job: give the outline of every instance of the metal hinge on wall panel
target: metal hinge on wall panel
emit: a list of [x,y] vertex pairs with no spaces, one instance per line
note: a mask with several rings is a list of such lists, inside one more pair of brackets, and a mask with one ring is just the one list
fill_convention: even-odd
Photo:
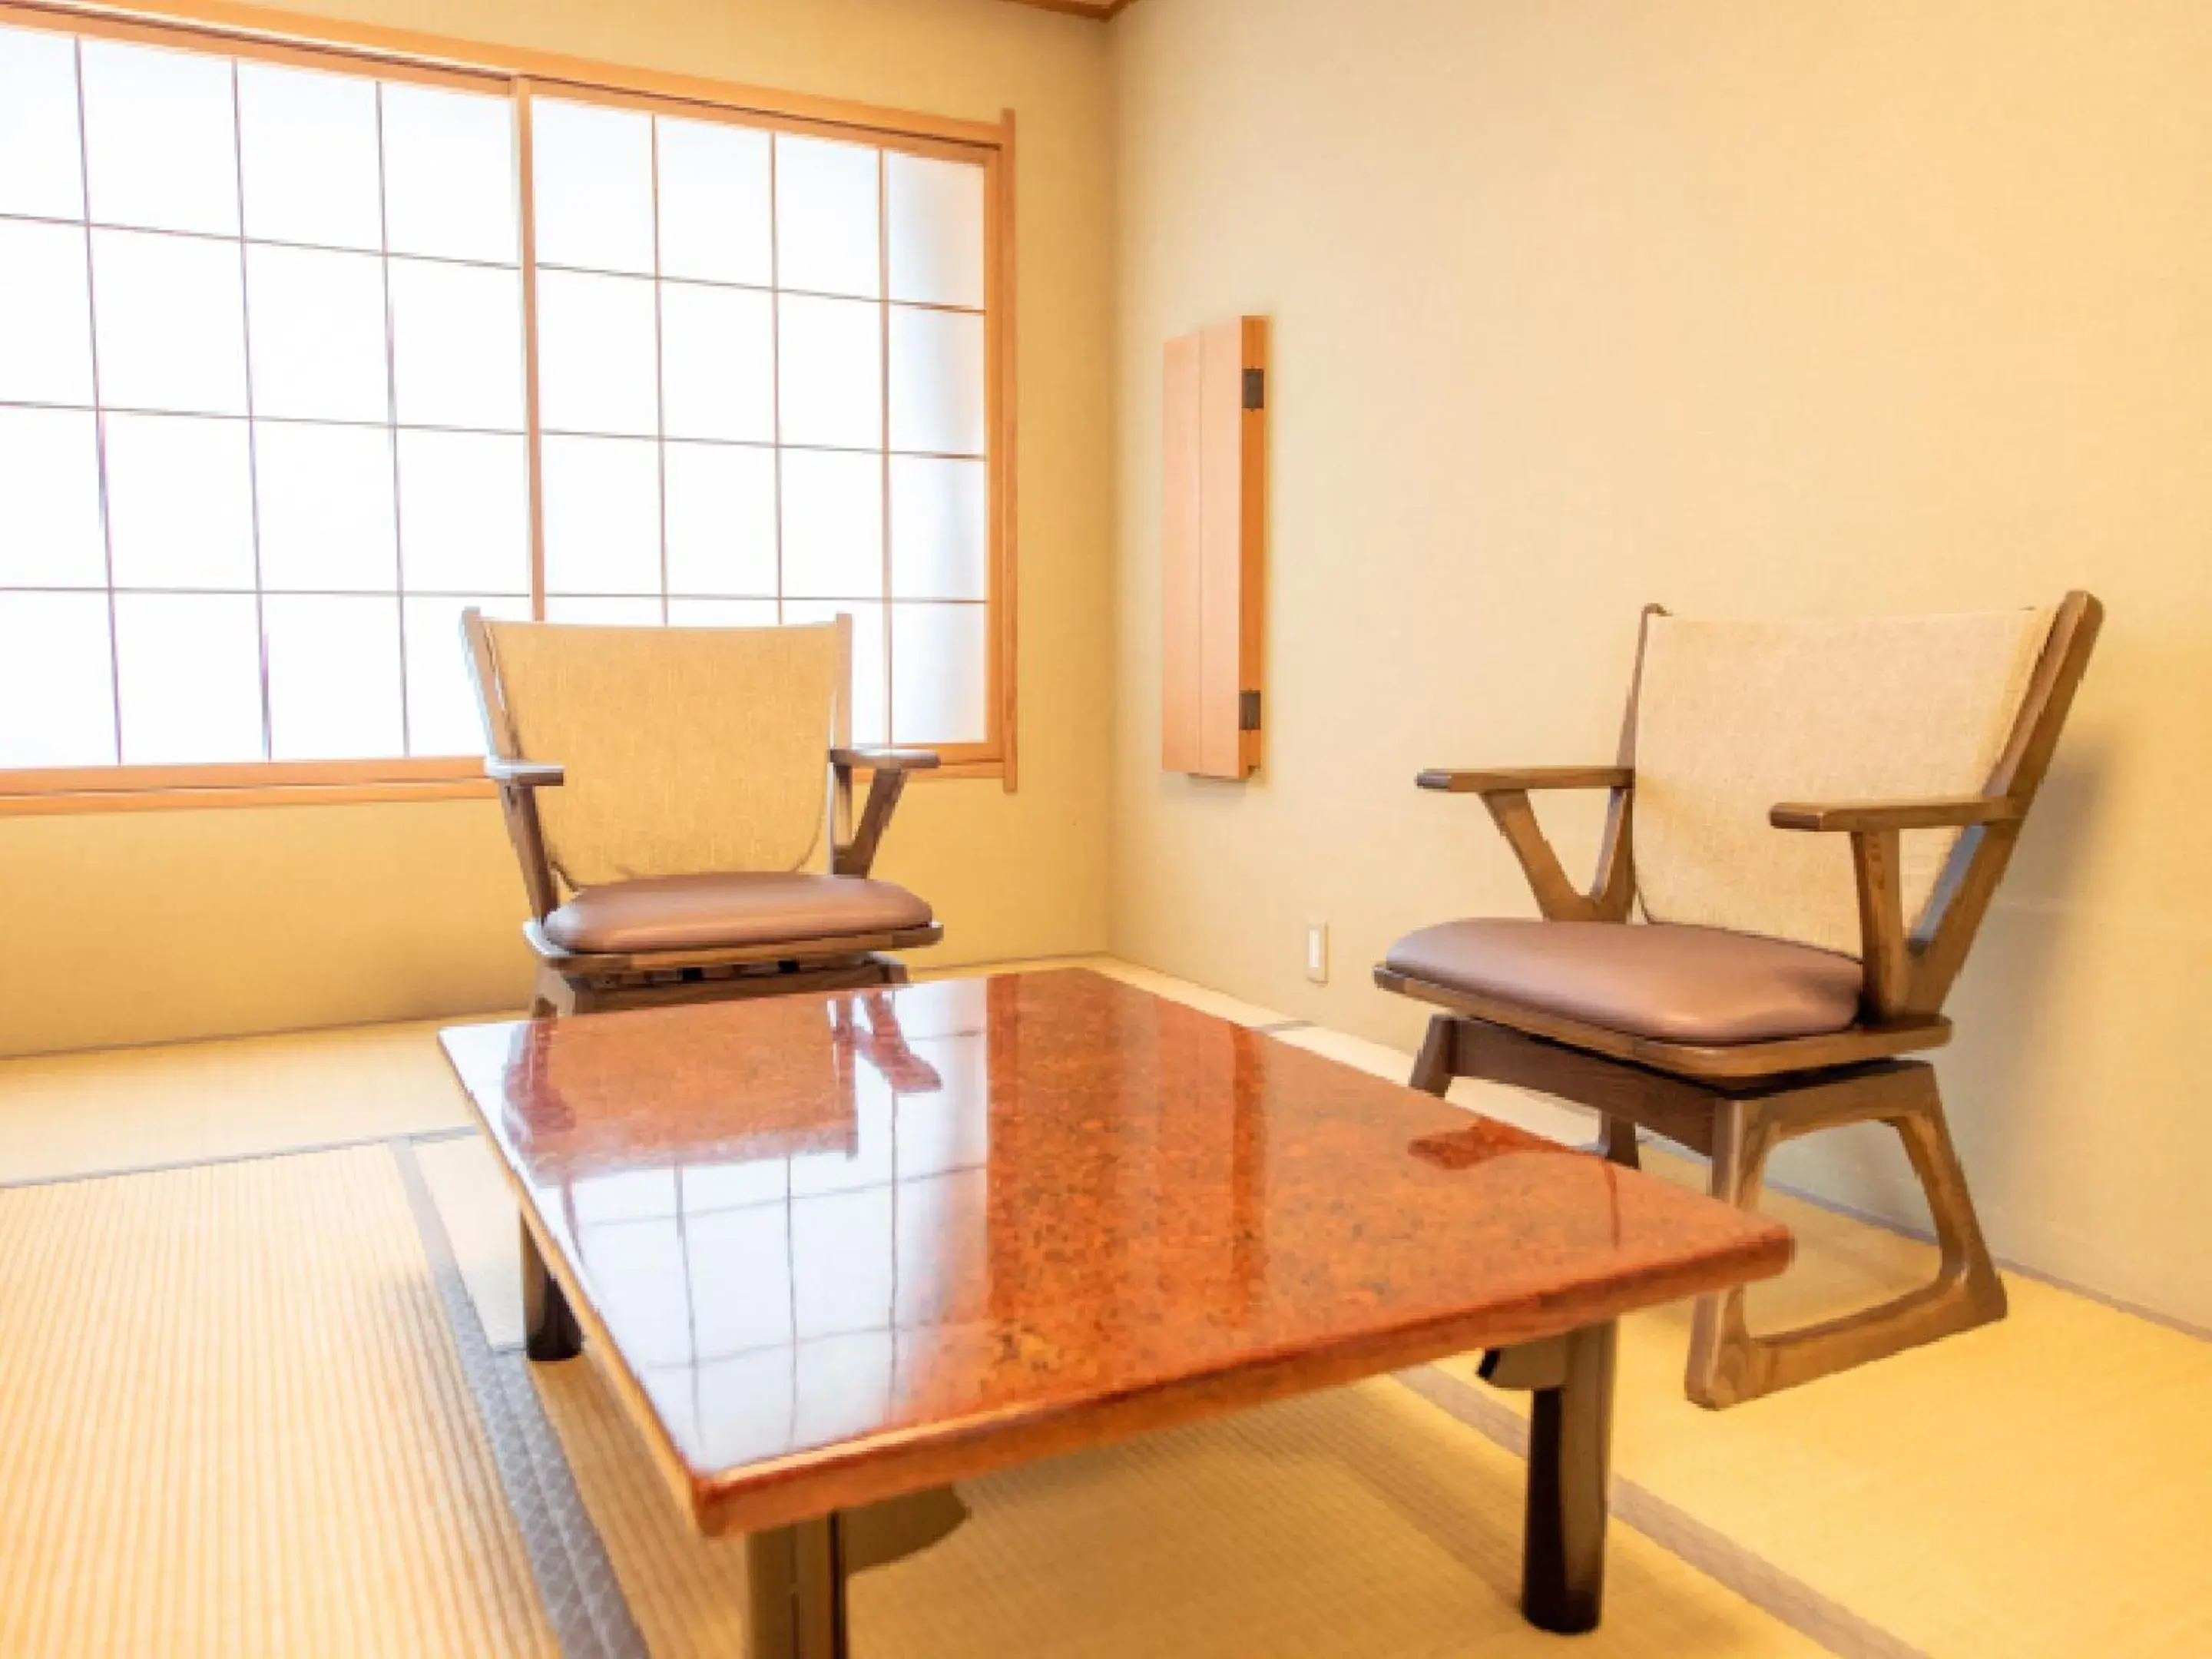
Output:
[[1240,692],[1239,714],[1239,730],[1249,732],[1261,730],[1261,693],[1255,689]]
[[1247,410],[1260,410],[1265,408],[1265,390],[1266,369],[1256,368],[1247,368],[1243,372],[1243,407]]

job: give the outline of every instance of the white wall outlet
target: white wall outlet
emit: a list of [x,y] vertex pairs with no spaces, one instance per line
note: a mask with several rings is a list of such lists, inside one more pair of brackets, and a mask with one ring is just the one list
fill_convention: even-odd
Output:
[[1324,921],[1310,921],[1307,925],[1305,954],[1305,975],[1310,981],[1318,984],[1327,984],[1328,976],[1328,925]]

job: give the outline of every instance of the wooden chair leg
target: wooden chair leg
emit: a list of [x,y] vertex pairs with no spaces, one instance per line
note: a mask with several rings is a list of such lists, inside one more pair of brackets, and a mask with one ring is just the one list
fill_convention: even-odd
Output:
[[[1695,1304],[1685,1389],[1692,1402],[1715,1409],[1766,1390],[1748,1385],[1747,1374],[1757,1366],[1757,1352],[1745,1319],[1743,1287],[1698,1298]],[[1716,1105],[1709,1190],[1713,1198],[1746,1210],[1757,1210],[1765,1159],[1771,1146],[1759,1103],[1723,1097]]]
[[1456,1036],[1459,1022],[1453,1015],[1439,1014],[1432,1017],[1409,1080],[1409,1086],[1440,1097],[1445,1097],[1456,1073]]
[[1711,1191],[1714,1196],[1746,1208],[1756,1207],[1765,1161],[1775,1146],[1798,1134],[1869,1119],[1886,1123],[1899,1135],[1929,1202],[1942,1252],[1937,1274],[1931,1283],[1871,1308],[1786,1332],[1753,1336],[1747,1328],[1742,1288],[1699,1299],[1694,1317],[1686,1389],[1693,1402],[1717,1410],[1995,1321],[2007,1311],[2006,1292],[1984,1243],[1948,1132],[1932,1067],[1913,1063],[1856,1086],[1879,1086],[1882,1097],[1875,1110],[1855,1108],[1831,1117],[1816,1110],[1790,1122],[1786,1095],[1762,1100],[1724,1100],[1717,1115]]

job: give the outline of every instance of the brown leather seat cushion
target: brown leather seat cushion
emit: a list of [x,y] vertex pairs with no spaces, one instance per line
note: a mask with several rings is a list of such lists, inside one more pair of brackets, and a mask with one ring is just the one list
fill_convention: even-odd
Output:
[[1693,1045],[1729,1045],[1832,1032],[1850,1025],[1857,1016],[1863,973],[1856,959],[1808,946],[1707,927],[1496,919],[1457,921],[1417,931],[1391,946],[1385,965],[1408,976],[1635,1036]]
[[933,918],[928,904],[901,886],[878,880],[806,872],[730,872],[634,880],[584,889],[544,918],[544,933],[560,949],[582,952],[630,952],[723,948],[873,933],[928,926]]

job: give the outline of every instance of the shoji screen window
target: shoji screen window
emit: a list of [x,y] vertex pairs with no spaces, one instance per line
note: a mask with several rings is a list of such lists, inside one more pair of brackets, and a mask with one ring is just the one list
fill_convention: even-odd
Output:
[[514,103],[499,85],[482,93],[102,38],[0,27],[0,767],[38,769],[470,755],[481,748],[457,639],[460,608],[528,615],[531,570]]
[[549,619],[714,626],[855,618],[854,738],[977,748],[994,738],[985,168],[980,163],[743,125],[539,95],[530,101],[545,605]]

